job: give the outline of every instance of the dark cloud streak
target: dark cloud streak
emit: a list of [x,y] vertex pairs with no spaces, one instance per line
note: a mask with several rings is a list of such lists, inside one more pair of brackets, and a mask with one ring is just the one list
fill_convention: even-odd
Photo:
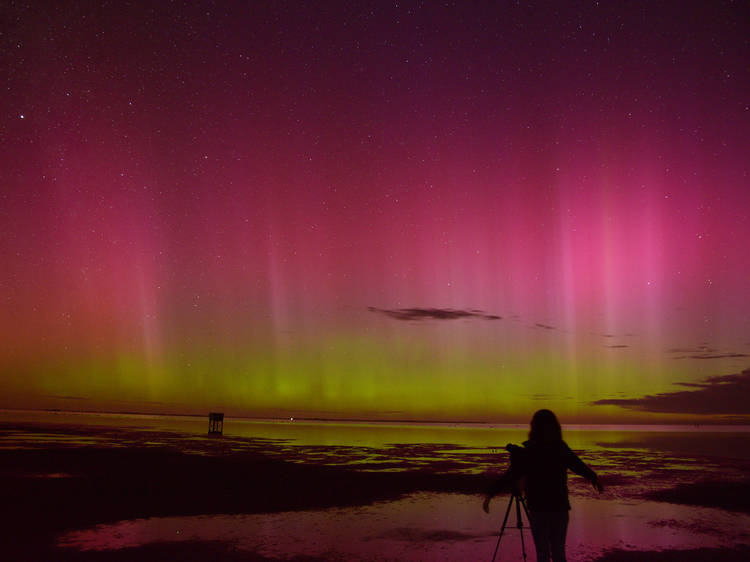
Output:
[[675,383],[679,385],[696,389],[651,395],[647,395],[640,398],[624,399],[606,399],[595,401],[592,405],[615,405],[626,409],[657,413],[669,413],[711,415],[750,415],[750,368],[736,374],[710,377],[701,382],[693,383]]
[[748,357],[748,354],[736,353],[726,353],[722,354],[715,354],[695,355],[689,356],[689,358],[696,359],[710,359],[733,358],[737,358]]
[[668,353],[713,353],[719,350],[704,346],[699,346],[693,348],[689,347],[683,348],[672,348],[667,350]]
[[387,309],[381,309],[374,307],[367,307],[368,311],[373,312],[380,313],[397,320],[407,321],[414,320],[453,320],[465,318],[479,318],[487,320],[498,320],[502,318],[501,316],[485,313],[479,310],[459,310],[455,309],[423,308]]
[[741,353],[723,353],[717,354],[705,353],[707,354],[685,355],[672,358],[677,360],[682,359],[699,359],[703,360],[708,359],[718,359],[735,358],[739,358],[750,357],[750,355]]

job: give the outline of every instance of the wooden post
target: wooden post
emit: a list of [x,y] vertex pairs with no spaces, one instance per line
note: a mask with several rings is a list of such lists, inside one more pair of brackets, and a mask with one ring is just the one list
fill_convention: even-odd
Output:
[[210,412],[209,415],[209,427],[208,431],[209,435],[223,435],[223,423],[224,413]]

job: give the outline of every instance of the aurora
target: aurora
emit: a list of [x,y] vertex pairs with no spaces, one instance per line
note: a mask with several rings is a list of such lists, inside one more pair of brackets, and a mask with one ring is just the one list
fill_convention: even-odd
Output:
[[[750,365],[750,221],[747,13],[742,6],[589,6],[575,13],[507,5],[482,7],[468,16],[458,7],[370,4],[330,10],[304,5],[284,11],[281,26],[277,5],[234,6],[229,10],[95,6],[84,14],[51,4],[41,11],[13,7],[12,39],[1,46],[7,72],[0,175],[0,407],[197,414],[217,409],[237,416],[521,422],[538,408],[551,408],[569,423],[747,422],[748,405],[725,408],[724,390],[747,396],[746,371]],[[690,400],[648,398],[688,392]]]

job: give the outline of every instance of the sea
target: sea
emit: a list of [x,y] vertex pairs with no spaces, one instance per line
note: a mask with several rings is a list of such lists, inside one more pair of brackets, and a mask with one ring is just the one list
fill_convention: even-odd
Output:
[[[568,560],[593,561],[610,551],[686,551],[699,548],[730,548],[750,544],[750,516],[745,502],[722,502],[721,489],[732,495],[750,481],[750,426],[682,425],[563,425],[564,439],[599,475],[606,490],[598,494],[580,476],[569,475],[571,511],[567,540]],[[522,444],[529,430],[526,425],[455,423],[424,423],[225,418],[222,437],[208,437],[208,417],[192,416],[15,410],[0,410],[0,449],[25,449],[105,447],[169,447],[185,454],[206,455],[251,451],[293,463],[342,467],[367,472],[417,471],[440,474],[499,475],[508,467],[507,443]],[[523,513],[520,528],[513,509],[501,540],[497,539],[510,497],[495,497],[488,515],[482,509],[483,489],[474,493],[438,493],[419,491],[397,499],[360,506],[257,514],[211,514],[124,520],[71,531],[59,537],[60,547],[82,550],[113,551],[160,541],[231,541],[235,548],[269,558],[288,559],[305,556],[323,559],[372,560],[450,560],[489,559],[497,546],[503,560],[521,560],[524,548],[534,560],[531,535]],[[67,477],[53,473],[36,477]]]

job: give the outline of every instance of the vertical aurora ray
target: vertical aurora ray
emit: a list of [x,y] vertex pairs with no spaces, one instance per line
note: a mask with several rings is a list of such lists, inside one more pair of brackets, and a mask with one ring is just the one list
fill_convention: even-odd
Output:
[[643,8],[663,34],[644,34],[642,13],[634,7],[592,7],[557,19],[550,10],[482,8],[476,13],[429,5],[407,12],[392,6],[349,7],[333,16],[310,6],[279,15],[272,6],[248,8],[230,3],[225,11],[102,7],[79,19],[45,6],[45,18],[18,7],[12,42],[2,48],[10,69],[8,111],[2,117],[0,280],[3,314],[0,323],[0,389],[8,406],[203,412],[213,406],[248,415],[303,414],[346,417],[526,420],[529,411],[543,405],[578,420],[632,420],[658,416],[591,402],[669,392],[712,376],[738,374],[750,364],[748,140],[746,7]]

